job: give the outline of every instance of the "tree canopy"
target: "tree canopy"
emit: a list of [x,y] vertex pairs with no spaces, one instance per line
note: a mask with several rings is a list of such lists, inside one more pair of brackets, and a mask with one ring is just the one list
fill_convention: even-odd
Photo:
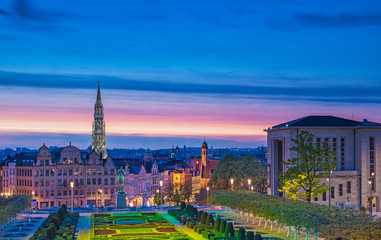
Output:
[[259,185],[260,191],[264,191],[266,188],[267,172],[265,164],[260,162],[255,156],[251,155],[247,155],[242,157],[238,157],[234,155],[226,155],[219,161],[213,173],[212,177],[211,182],[213,189],[218,190],[225,190],[230,189],[231,185],[230,180],[232,177],[234,180],[234,189],[248,189],[248,179],[251,179],[251,186],[254,186],[255,191]]
[[306,130],[304,130],[293,139],[290,139],[296,144],[289,150],[297,152],[297,157],[291,158],[284,162],[284,165],[286,169],[286,173],[280,173],[280,187],[279,191],[283,191],[287,197],[294,199],[302,199],[310,202],[312,197],[317,197],[328,190],[328,186],[320,180],[327,178],[330,171],[335,169],[336,164],[335,157],[335,153],[327,143],[314,142],[314,135]]

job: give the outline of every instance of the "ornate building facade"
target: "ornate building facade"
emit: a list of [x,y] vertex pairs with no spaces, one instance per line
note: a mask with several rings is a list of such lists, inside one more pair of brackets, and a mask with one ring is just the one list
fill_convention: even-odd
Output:
[[[279,186],[279,178],[278,173],[286,171],[283,162],[288,159],[296,157],[296,153],[289,150],[294,144],[292,140],[302,130],[306,130],[312,133],[315,137],[314,142],[318,144],[325,142],[329,144],[336,153],[336,158],[337,166],[332,172],[330,178],[320,180],[331,186],[331,189],[320,196],[312,199],[312,202],[327,205],[336,206],[340,208],[358,209],[362,206],[368,208],[372,205],[373,211],[380,211],[381,195],[381,176],[381,157],[381,124],[367,121],[366,119],[362,122],[330,116],[308,116],[302,118],[267,128],[268,160],[268,194],[275,195],[281,195],[278,190]],[[369,199],[372,192],[372,200]]]

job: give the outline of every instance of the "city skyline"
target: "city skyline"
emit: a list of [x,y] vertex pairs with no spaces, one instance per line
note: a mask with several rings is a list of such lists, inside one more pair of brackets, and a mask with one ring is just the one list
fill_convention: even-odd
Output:
[[348,1],[308,3],[301,1],[254,3],[245,0],[239,5],[228,2],[194,2],[190,4],[169,2],[131,3],[117,2],[113,5],[99,2],[76,2],[18,1],[19,6],[3,3],[0,7],[0,112],[0,147],[39,147],[43,144],[66,146],[69,142],[81,148],[91,146],[91,126],[98,79],[101,85],[106,126],[107,148],[168,148],[174,145],[200,146],[204,138],[214,147],[256,147],[266,143],[266,134],[263,129],[289,120],[311,115],[332,115],[360,121],[364,118],[381,123],[381,82],[378,61],[381,51],[381,23],[380,6],[371,1]]

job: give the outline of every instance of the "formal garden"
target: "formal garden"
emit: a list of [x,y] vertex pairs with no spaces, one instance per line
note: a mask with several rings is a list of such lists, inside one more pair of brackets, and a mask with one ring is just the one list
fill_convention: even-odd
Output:
[[25,209],[30,207],[31,201],[31,196],[29,195],[13,195],[5,198],[1,196],[0,201],[0,225],[3,229],[7,224],[16,218],[17,214],[20,213],[25,210]]
[[154,212],[144,212],[140,213],[127,213],[113,214],[109,213],[95,214],[91,214],[91,229],[90,238],[91,240],[110,239],[128,239],[132,240],[145,239],[167,239],[172,240],[191,239],[189,236],[182,232],[158,213]]
[[75,235],[79,217],[79,212],[67,212],[67,208],[64,203],[59,210],[55,213],[48,214],[48,216],[38,229],[29,240],[50,240],[57,239],[55,240],[68,239],[73,239]]

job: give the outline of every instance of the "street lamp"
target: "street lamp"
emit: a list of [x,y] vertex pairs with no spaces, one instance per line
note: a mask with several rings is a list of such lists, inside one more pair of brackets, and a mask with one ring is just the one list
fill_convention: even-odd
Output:
[[250,192],[251,179],[248,179],[249,190]]
[[161,202],[161,208],[160,208],[162,212],[162,190],[163,182],[164,181],[160,180],[160,188]]
[[231,185],[231,189],[233,192],[233,187],[234,179],[232,178],[230,179]]
[[100,189],[99,188],[100,196],[101,204],[100,204],[102,208],[102,191],[104,190]]
[[251,191],[253,191],[254,187],[255,186],[251,186]]
[[207,206],[209,206],[209,187],[206,188],[207,192]]
[[71,192],[71,210],[73,213],[73,198],[74,194],[73,190],[74,186],[74,182],[72,181],[70,182]]
[[331,177],[332,171],[329,171],[329,175],[327,179],[327,180],[329,184],[329,189],[328,193],[329,197],[329,208],[331,205]]
[[370,196],[369,205],[370,215],[372,216],[373,205],[372,198],[373,198],[372,195],[373,190],[372,188],[372,184],[374,180],[374,172],[372,172],[368,182],[370,187]]
[[156,206],[158,205],[158,201],[157,198],[159,194],[159,189],[156,189],[156,191],[157,195],[155,196]]

